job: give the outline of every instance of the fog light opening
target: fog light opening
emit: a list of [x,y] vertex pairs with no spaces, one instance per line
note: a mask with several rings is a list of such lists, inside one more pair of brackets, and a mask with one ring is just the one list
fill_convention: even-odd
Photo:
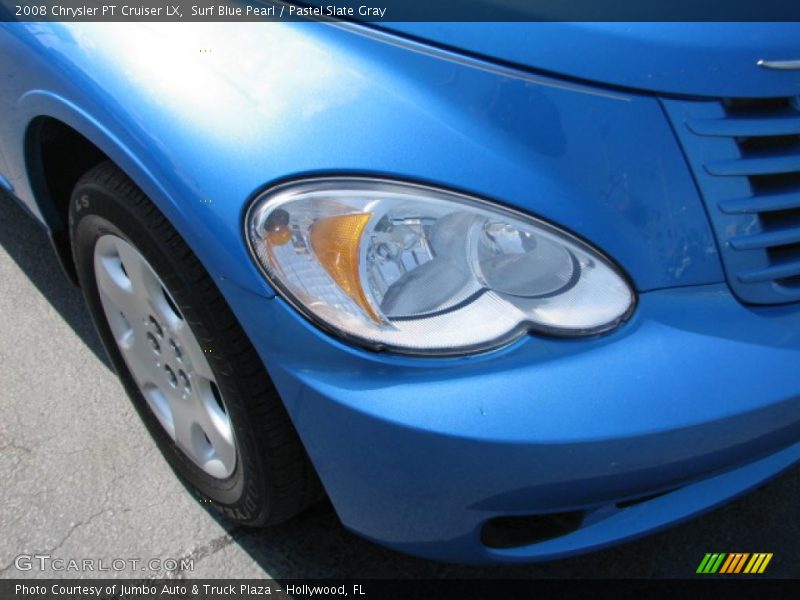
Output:
[[538,515],[500,517],[489,520],[484,524],[481,534],[481,541],[485,546],[493,548],[510,548],[528,545],[541,542],[562,536],[576,531],[582,524],[585,513],[581,511]]
[[653,500],[670,493],[675,491],[680,488],[673,488],[668,490],[656,493],[650,494],[625,501],[623,501],[616,503],[616,508],[622,509],[635,506],[639,504]]

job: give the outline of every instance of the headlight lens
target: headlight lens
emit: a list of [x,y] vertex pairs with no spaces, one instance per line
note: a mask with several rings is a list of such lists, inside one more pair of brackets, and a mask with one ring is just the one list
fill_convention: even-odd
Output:
[[259,196],[248,213],[246,227],[251,249],[269,280],[285,298],[307,316],[344,337],[369,346],[419,354],[456,354],[498,347],[532,329],[556,335],[586,335],[614,328],[628,313],[634,301],[633,292],[610,261],[578,239],[538,219],[460,194],[405,183],[366,179],[325,178],[283,185]]

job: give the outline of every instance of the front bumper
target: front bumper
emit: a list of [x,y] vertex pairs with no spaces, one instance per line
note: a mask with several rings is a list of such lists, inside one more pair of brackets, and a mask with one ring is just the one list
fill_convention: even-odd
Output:
[[[766,480],[800,459],[800,311],[797,307],[749,308],[736,301],[724,284],[645,292],[632,319],[611,335],[585,340],[561,340],[530,336],[502,350],[466,359],[424,359],[372,354],[342,344],[315,329],[279,299],[266,299],[224,283],[224,292],[264,360],[344,526],[382,544],[409,553],[456,562],[508,562],[547,559],[593,549],[651,531],[702,512]],[[508,549],[489,548],[481,542],[481,528],[491,518],[580,510],[587,514],[578,531],[547,541]],[[616,504],[668,491],[665,495],[621,509]]]

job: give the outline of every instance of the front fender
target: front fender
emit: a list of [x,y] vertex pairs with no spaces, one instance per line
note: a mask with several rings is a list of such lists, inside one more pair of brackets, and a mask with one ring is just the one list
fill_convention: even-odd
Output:
[[354,27],[317,23],[156,24],[6,23],[0,45],[14,50],[16,79],[15,118],[11,147],[17,146],[27,122],[43,113],[64,121],[87,137],[123,168],[168,217],[209,270],[261,295],[274,295],[252,263],[243,240],[243,215],[250,197],[270,183],[313,174],[370,174],[420,181],[475,194],[531,212],[572,230],[603,249],[628,272],[639,291],[723,281],[714,240],[681,152],[656,98],[562,82],[477,61]]

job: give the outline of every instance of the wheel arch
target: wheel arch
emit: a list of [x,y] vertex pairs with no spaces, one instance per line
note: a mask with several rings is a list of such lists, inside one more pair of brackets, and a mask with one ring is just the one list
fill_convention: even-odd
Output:
[[78,179],[93,166],[107,160],[112,162],[141,188],[163,209],[163,202],[168,195],[146,167],[126,145],[86,111],[61,96],[42,90],[34,90],[22,96],[17,107],[26,124],[20,133],[23,157],[29,190],[21,190],[29,199],[47,230],[59,263],[69,279],[78,284],[70,246],[67,215],[71,192]]
[[25,133],[24,150],[25,165],[34,202],[49,233],[50,239],[59,263],[67,277],[74,283],[78,283],[70,246],[68,227],[68,208],[71,192],[80,177],[92,167],[108,159],[106,154],[79,132],[62,121],[49,116],[37,116],[29,123]]

